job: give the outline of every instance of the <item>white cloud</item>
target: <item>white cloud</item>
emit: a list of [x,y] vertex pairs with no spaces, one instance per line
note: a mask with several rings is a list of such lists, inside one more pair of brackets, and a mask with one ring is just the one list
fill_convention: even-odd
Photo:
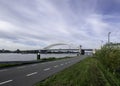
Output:
[[[108,32],[111,31],[111,32],[116,31],[117,35],[113,33],[114,34],[112,39],[113,39],[118,42],[119,38],[119,23],[114,23],[106,20],[111,18],[111,17],[115,19],[116,17],[112,15],[105,15],[97,13],[96,10],[97,2],[92,0],[88,1],[78,0],[75,2],[71,0],[63,0],[65,1],[57,0],[33,0],[35,1],[29,0],[20,0],[22,1],[14,0],[1,0],[0,3],[0,11],[1,9],[0,16],[0,48],[13,49],[18,49],[16,48],[25,49],[35,49],[42,48],[50,44],[59,42],[72,43],[76,45],[77,46],[81,44],[86,48],[96,48],[100,47],[100,41],[102,40],[106,41]],[[115,30],[111,29],[113,28],[117,28]],[[92,8],[91,6],[92,3]],[[10,47],[13,46],[15,47]]]
[[94,31],[95,35],[100,35],[104,33],[104,31],[105,33],[108,28],[109,28],[109,24],[103,21],[101,16],[93,15],[91,16],[90,16],[86,19],[86,23],[87,23],[90,28],[91,26],[91,31]]
[[16,27],[9,22],[5,21],[0,21],[0,31],[11,32],[10,28],[11,30],[12,28],[12,31],[16,30],[18,28],[14,28]]

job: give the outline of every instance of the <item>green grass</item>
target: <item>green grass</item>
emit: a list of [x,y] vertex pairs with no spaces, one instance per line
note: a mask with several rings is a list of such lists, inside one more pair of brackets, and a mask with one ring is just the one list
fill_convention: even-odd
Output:
[[0,64],[0,68],[7,67],[15,66],[17,64]]
[[73,58],[74,57],[69,57],[59,58],[52,57],[48,58],[43,58],[38,61],[40,62],[32,62],[28,63],[30,62],[26,63],[28,62],[24,63],[20,62],[22,63],[12,63],[14,64],[8,63],[4,64],[0,64],[0,68],[12,67],[17,66],[25,65],[30,64],[38,63],[51,61],[60,60],[69,58]]
[[96,58],[86,58],[86,59],[66,69],[60,72],[55,75],[52,75],[54,76],[48,78],[48,79],[42,81],[36,84],[36,86],[120,86],[120,82],[118,78],[113,74],[107,70],[106,69]]
[[119,80],[120,83],[120,47],[115,47],[111,45],[112,46],[108,46],[107,44],[105,45],[100,49],[102,50],[98,50],[94,56],[96,58],[105,66],[105,68],[111,72],[116,76],[117,76],[117,77]]
[[45,61],[49,61],[60,60],[65,59],[72,58],[74,57],[67,57],[59,58],[51,57],[49,58],[42,58],[39,60]]

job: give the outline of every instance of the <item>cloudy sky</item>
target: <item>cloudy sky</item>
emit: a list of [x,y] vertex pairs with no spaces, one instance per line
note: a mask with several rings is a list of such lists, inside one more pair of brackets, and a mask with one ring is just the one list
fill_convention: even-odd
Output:
[[19,49],[37,49],[45,47],[51,44],[58,43],[65,43],[72,44],[72,46],[77,46],[81,45],[85,48],[99,48],[101,45],[103,40],[103,44],[107,42],[107,38],[108,32],[112,32],[111,35],[111,42],[120,42],[120,0],[0,0],[0,49],[12,49],[10,50]]

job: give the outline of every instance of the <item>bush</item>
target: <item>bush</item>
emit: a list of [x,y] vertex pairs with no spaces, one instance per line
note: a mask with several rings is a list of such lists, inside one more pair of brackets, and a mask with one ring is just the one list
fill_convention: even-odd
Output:
[[102,49],[97,51],[95,55],[95,57],[97,57],[101,62],[102,63],[109,69],[107,70],[110,70],[114,72],[115,71],[120,69],[120,49],[118,48],[113,47],[111,46],[105,45]]

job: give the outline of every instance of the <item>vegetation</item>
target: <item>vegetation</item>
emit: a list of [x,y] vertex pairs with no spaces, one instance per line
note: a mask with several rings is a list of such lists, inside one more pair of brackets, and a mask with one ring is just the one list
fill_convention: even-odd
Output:
[[15,64],[0,64],[0,68],[7,67],[15,66]]
[[38,83],[36,86],[119,86],[120,84],[118,80],[115,76],[113,76],[111,72],[107,71],[106,69],[97,59],[93,58],[88,58],[84,60],[64,70],[63,71],[58,73],[59,74],[54,75],[43,81]]
[[33,61],[29,62],[27,62],[23,63],[25,62],[17,63],[12,63],[0,64],[0,68],[11,67],[15,66],[19,66],[28,64],[32,64],[36,63],[45,62],[51,61],[64,59],[71,58],[73,57],[69,57],[59,58],[51,57],[49,58],[43,58],[39,60],[34,62],[35,61],[31,62]]
[[12,62],[14,63],[8,63],[0,64],[0,69],[3,68],[12,67],[24,65],[30,64],[34,64],[36,62],[32,62],[26,63],[28,62],[24,63],[20,62],[22,63],[16,63]]
[[120,48],[117,44],[117,46],[114,46],[116,45],[112,46],[113,44],[112,45],[110,44],[108,45],[107,43],[102,49],[96,52],[95,57],[105,66],[107,70],[111,72],[116,76],[119,78],[120,81]]
[[59,58],[52,57],[48,58],[43,58],[39,60],[46,61],[51,61],[64,59],[71,58],[73,57],[67,57],[69,56],[63,58]]
[[120,86],[120,48],[118,47],[112,46],[107,44],[100,50],[98,50],[94,56],[90,58],[87,58],[84,60],[66,69],[61,72],[57,73],[57,74],[52,76],[47,79],[42,81],[42,82],[37,83],[36,86]]

